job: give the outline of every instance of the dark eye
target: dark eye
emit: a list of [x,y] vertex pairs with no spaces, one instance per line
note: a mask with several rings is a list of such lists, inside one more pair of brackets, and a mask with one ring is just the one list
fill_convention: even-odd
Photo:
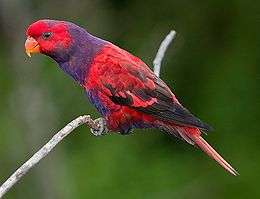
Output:
[[52,33],[50,32],[44,32],[42,35],[43,39],[47,39],[51,37]]

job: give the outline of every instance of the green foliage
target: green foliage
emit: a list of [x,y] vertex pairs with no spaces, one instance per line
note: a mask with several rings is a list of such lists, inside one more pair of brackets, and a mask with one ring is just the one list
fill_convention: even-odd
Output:
[[150,65],[161,41],[172,27],[177,31],[177,37],[167,53],[162,65],[161,76],[175,92],[181,102],[195,114],[215,128],[206,138],[242,174],[237,177],[232,177],[197,149],[158,132],[150,130],[137,130],[133,135],[127,136],[112,135],[99,138],[91,136],[88,128],[82,126],[72,134],[52,153],[7,194],[6,198],[64,198],[103,198],[146,199],[173,198],[184,199],[209,198],[213,199],[226,198],[260,198],[260,191],[258,187],[258,176],[260,172],[259,136],[260,96],[259,88],[260,80],[258,63],[260,50],[259,23],[260,2],[211,0],[202,2],[190,1],[165,0],[160,2],[154,0],[148,1],[107,1],[103,0],[93,1],[22,1],[0,1],[0,68],[0,105],[1,109],[0,118],[0,181],[3,182],[16,168],[42,145],[58,130],[76,116],[87,113],[99,117],[94,108],[86,101],[84,92],[57,68],[56,64],[47,57],[35,56],[29,60],[23,51],[24,29],[31,22],[40,18],[52,18],[70,20],[83,26],[94,34],[111,41],[138,56]]

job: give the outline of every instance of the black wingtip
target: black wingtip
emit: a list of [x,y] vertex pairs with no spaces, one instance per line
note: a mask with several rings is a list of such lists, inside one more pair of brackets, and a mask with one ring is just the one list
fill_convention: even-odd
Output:
[[201,123],[203,124],[201,130],[208,131],[206,132],[213,131],[214,131],[214,128],[208,124],[206,123]]

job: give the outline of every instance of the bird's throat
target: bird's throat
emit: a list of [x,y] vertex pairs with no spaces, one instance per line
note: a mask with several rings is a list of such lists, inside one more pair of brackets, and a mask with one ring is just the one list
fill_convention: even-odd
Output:
[[50,55],[58,64],[62,70],[71,76],[74,80],[80,84],[84,84],[85,81],[88,74],[89,69],[91,66],[93,60],[98,53],[104,46],[107,42],[91,35],[84,30],[79,30],[75,31],[73,28],[70,32],[71,35],[74,39],[72,44],[68,49],[61,51],[57,51],[61,53],[59,54],[54,54]]

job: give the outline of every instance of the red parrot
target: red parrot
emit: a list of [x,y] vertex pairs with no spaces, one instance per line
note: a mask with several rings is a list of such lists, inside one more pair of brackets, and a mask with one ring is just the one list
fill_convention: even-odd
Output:
[[133,128],[156,128],[182,139],[188,143],[199,147],[207,154],[233,175],[238,175],[237,171],[214,150],[202,137],[202,132],[210,131],[211,127],[190,113],[187,109],[182,106],[168,86],[158,77],[154,73],[142,60],[126,51],[109,42],[93,36],[84,29],[70,22],[53,20],[40,20],[31,24],[26,31],[27,39],[25,43],[26,52],[30,57],[32,53],[41,53],[50,57],[56,61],[60,68],[68,74],[79,84],[83,87],[90,101],[100,113],[104,119],[107,127],[109,131],[119,132],[122,134],[129,134]]

